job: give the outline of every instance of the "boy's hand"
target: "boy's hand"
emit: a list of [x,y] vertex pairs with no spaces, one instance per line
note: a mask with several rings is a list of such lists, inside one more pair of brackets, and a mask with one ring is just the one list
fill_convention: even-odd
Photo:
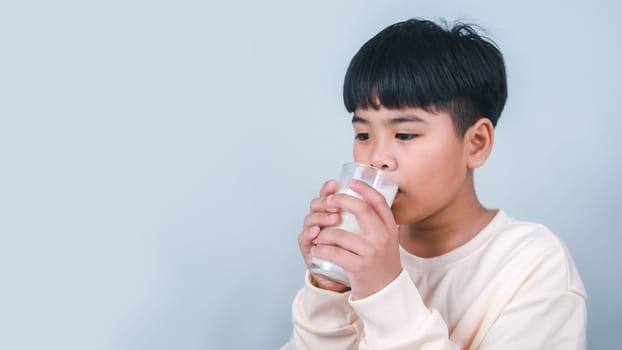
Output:
[[[306,266],[309,266],[311,261],[311,249],[316,245],[312,242],[318,235],[323,227],[336,225],[341,221],[340,214],[340,209],[333,205],[328,205],[326,202],[327,197],[334,194],[338,190],[339,184],[335,181],[329,181],[325,183],[320,192],[320,196],[312,200],[310,206],[310,213],[305,217],[303,230],[300,234],[298,239],[301,252],[305,262]],[[320,275],[311,273],[316,285],[320,288],[328,290],[340,292],[348,289],[345,285],[332,281]]]
[[310,244],[312,256],[332,261],[341,266],[347,273],[350,281],[353,299],[362,299],[384,288],[400,274],[402,269],[399,253],[399,239],[398,228],[391,211],[382,195],[364,182],[354,180],[349,183],[351,189],[362,196],[362,200],[343,194],[331,194],[335,191],[326,191],[327,197],[323,202],[323,208],[335,208],[352,213],[356,218],[361,229],[361,233],[357,234],[334,228],[326,228],[320,232],[316,232],[316,239],[308,239],[315,244]]

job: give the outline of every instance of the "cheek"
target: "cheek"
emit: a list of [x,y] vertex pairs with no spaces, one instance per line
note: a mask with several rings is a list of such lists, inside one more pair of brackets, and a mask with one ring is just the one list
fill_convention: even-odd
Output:
[[466,166],[462,154],[460,144],[456,142],[449,142],[443,143],[439,142],[437,143],[430,143],[426,148],[421,150],[419,159],[413,159],[413,187],[413,193],[415,193],[420,201],[432,203],[440,201],[445,201],[462,184],[466,174]]
[[359,147],[356,146],[356,143],[353,148],[353,158],[355,162],[357,162],[361,163],[361,152],[359,148]]
[[439,151],[435,155],[434,159],[430,159],[430,171],[433,172],[428,175],[437,182],[441,182],[447,185],[455,180],[459,180],[466,171],[466,167],[461,153],[461,148],[454,144],[449,144],[444,147],[438,147]]
[[432,154],[430,153],[416,161],[411,160],[403,188],[404,194],[397,199],[392,208],[395,219],[398,224],[404,224],[416,222],[436,212],[452,201],[464,183],[466,176],[466,169],[460,165],[460,158],[455,153],[443,154],[436,152]]
[[359,163],[368,164],[370,163],[368,157],[367,153],[362,145],[355,143],[353,149],[353,158],[355,162]]

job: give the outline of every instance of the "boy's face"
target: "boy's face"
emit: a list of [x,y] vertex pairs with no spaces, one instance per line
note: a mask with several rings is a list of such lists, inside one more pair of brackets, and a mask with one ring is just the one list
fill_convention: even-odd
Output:
[[465,192],[469,178],[469,170],[467,166],[468,144],[457,136],[450,115],[445,112],[427,112],[420,108],[386,109],[382,107],[378,110],[370,109],[357,109],[354,114],[353,125],[355,131],[354,152],[354,161],[361,163],[368,164],[384,169],[399,185],[399,190],[392,207],[392,211],[398,224],[413,224],[433,216],[449,206]]

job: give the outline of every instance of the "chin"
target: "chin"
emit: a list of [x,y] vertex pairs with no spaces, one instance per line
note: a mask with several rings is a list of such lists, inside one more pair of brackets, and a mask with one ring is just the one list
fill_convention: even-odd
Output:
[[[401,198],[401,200],[396,200],[391,208],[396,224],[401,225],[408,224],[412,224],[416,222],[420,219],[420,215],[419,211],[414,209],[416,207],[412,202],[408,201],[404,201],[405,198]],[[398,199],[398,197],[395,198]]]
[[411,215],[394,215],[396,224],[399,225],[410,225],[417,224],[420,220],[421,222],[421,218],[417,217],[411,213],[409,214]]
[[400,225],[405,224],[409,223],[408,222],[407,216],[405,214],[399,207],[392,207],[392,211],[396,224]]

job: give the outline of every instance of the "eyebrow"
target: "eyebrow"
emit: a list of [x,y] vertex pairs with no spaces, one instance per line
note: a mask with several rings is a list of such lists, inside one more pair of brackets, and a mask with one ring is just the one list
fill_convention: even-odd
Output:
[[[424,123],[428,123],[425,120],[413,114],[405,114],[407,115],[402,115],[391,119],[386,122],[389,124],[398,124],[410,122]],[[355,115],[354,115],[352,119],[352,124],[358,123],[365,124],[369,124],[369,121],[359,116]]]

